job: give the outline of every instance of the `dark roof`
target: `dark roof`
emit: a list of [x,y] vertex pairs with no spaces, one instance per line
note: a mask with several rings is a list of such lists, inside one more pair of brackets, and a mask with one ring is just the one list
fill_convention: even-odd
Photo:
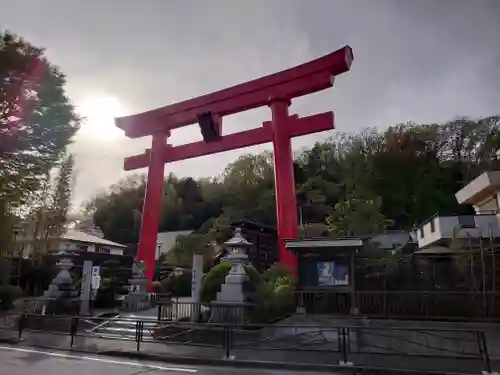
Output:
[[325,249],[340,248],[348,249],[346,248],[361,248],[363,245],[363,239],[359,237],[339,237],[335,238],[323,237],[319,237],[315,238],[295,239],[284,239],[285,243],[285,247],[293,252],[300,249],[304,249],[308,250],[312,248],[321,248]]
[[270,233],[277,234],[277,229],[273,227],[256,222],[248,220],[241,220],[233,221],[231,224],[232,227],[240,227],[243,229],[248,228],[246,229],[255,230],[260,230],[264,232]]

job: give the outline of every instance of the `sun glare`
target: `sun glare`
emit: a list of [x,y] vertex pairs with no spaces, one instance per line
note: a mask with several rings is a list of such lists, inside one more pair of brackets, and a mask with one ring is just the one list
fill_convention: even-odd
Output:
[[115,127],[114,120],[115,117],[122,115],[123,109],[118,100],[112,96],[104,95],[97,95],[84,100],[83,102],[79,107],[79,112],[85,119],[81,129],[81,133],[98,140],[109,140],[118,137],[122,133],[119,129]]

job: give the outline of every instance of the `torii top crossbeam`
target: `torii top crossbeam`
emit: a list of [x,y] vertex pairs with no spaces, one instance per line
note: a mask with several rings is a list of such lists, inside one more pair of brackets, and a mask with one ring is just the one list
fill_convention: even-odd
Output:
[[116,119],[116,126],[124,130],[127,137],[136,138],[151,135],[160,129],[165,131],[197,123],[199,114],[210,112],[221,117],[268,105],[271,98],[284,98],[291,99],[326,89],[333,86],[333,77],[349,70],[353,59],[352,49],[346,46],[328,55],[298,66],[209,94],[145,112]]

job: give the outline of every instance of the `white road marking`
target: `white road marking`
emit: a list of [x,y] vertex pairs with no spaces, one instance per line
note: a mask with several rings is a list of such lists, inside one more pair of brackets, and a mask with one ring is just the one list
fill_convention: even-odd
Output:
[[119,316],[119,314],[117,314],[117,315],[108,320],[106,320],[103,322],[94,326],[92,329],[86,331],[92,332],[91,333],[103,326],[112,321],[113,320],[117,319]]
[[166,367],[127,361],[122,361],[100,358],[96,357],[80,356],[51,352],[41,351],[33,349],[20,348],[7,346],[0,346],[0,350],[5,350],[16,351],[20,352],[41,354],[54,357],[72,359],[78,359],[118,365],[131,366],[154,369],[157,370],[173,371],[191,373],[195,373],[199,371],[197,369]]

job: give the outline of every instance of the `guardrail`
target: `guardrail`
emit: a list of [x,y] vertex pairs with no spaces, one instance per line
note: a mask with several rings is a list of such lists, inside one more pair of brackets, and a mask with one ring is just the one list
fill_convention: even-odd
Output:
[[[159,343],[158,350],[172,346],[185,346],[214,350],[210,355],[237,359],[309,364],[320,363],[335,366],[371,366],[414,370],[451,371],[466,370],[475,373],[482,371],[491,372],[491,363],[484,331],[475,330],[391,327],[291,325],[246,325],[169,322],[143,319],[101,318],[89,318],[78,316],[52,316],[32,314],[22,314],[8,329],[15,331],[19,339],[25,338],[24,342],[29,344],[29,335],[42,331],[45,340],[49,340],[47,333],[68,336],[67,347],[89,344],[89,338],[98,340],[123,340],[135,345],[132,350],[141,351],[151,350],[151,345],[143,349],[143,344]],[[105,351],[93,341],[91,345]],[[189,354],[194,355],[192,347]]]

